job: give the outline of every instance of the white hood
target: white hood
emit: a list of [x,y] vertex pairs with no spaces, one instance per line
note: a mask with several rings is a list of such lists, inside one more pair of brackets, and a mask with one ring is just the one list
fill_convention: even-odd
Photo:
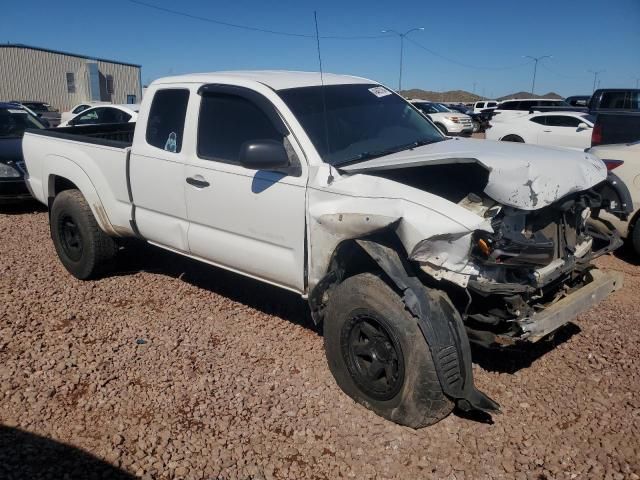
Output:
[[455,138],[339,168],[343,171],[351,173],[394,169],[458,163],[477,163],[485,167],[490,173],[484,192],[494,200],[504,205],[526,210],[540,209],[571,193],[587,190],[606,179],[607,173],[605,164],[592,154],[556,148],[483,140]]

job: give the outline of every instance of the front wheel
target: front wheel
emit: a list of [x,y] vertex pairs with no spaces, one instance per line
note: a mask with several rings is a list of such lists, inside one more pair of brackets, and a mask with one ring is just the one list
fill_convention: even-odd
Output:
[[87,202],[79,190],[64,190],[54,198],[50,214],[50,229],[53,242],[58,255],[65,268],[74,276],[79,279],[87,279],[96,276],[105,262],[114,256],[117,250],[115,242],[101,230]]
[[338,384],[351,398],[385,418],[413,428],[418,428],[433,424],[447,416],[453,410],[453,403],[442,391],[429,348],[416,320],[407,310],[401,298],[379,277],[370,273],[363,273],[349,278],[335,288],[330,297],[324,322],[324,341],[329,367]]

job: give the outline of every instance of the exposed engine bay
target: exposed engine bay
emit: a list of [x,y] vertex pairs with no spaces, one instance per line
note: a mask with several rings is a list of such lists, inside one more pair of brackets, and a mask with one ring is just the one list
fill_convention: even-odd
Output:
[[490,228],[463,235],[438,235],[420,242],[410,254],[410,259],[417,262],[424,273],[440,282],[464,288],[466,296],[460,296],[459,307],[469,331],[470,340],[487,345],[509,345],[521,340],[531,340],[535,330],[527,327],[538,313],[594,281],[591,274],[592,260],[619,247],[622,242],[612,226],[596,217],[602,208],[613,212],[621,202],[618,198],[612,199],[609,182],[605,181],[585,191],[570,194],[547,206],[536,210],[525,210],[499,204],[483,192],[488,177],[486,169],[476,164],[449,164],[420,169],[388,170],[372,173],[437,194],[486,219]]

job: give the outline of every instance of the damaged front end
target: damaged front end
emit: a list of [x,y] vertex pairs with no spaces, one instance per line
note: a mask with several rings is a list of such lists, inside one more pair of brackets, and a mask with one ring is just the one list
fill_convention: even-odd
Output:
[[439,236],[425,240],[416,246],[410,258],[419,263],[423,272],[437,280],[445,280],[465,289],[467,293],[463,316],[470,340],[483,345],[511,345],[521,341],[537,341],[562,326],[621,286],[622,278],[617,274],[600,272],[591,264],[592,260],[619,247],[622,243],[616,231],[610,225],[594,216],[601,209],[620,205],[601,195],[605,184],[571,195],[538,210],[526,210],[502,206],[487,198],[472,193],[458,203],[490,220],[491,229],[478,230],[456,238]]

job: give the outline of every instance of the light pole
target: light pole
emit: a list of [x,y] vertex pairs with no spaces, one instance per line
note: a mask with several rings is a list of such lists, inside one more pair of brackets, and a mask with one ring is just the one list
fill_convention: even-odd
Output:
[[423,31],[425,27],[417,27],[409,30],[403,33],[397,31],[392,29],[388,29],[382,30],[382,33],[392,33],[400,37],[400,59],[399,80],[399,84],[398,91],[401,91],[402,87],[402,81],[403,59],[403,42],[405,37],[414,31],[419,31],[417,30]]
[[534,65],[533,76],[531,93],[534,95],[535,86],[535,82],[538,62],[546,58],[552,58],[552,55],[547,55],[539,57],[537,57],[526,55],[527,56],[522,56],[522,58],[529,58],[533,60],[534,60]]
[[597,78],[599,74],[605,72],[605,70],[596,71],[592,70],[589,70],[589,72],[594,74],[594,79],[592,93],[595,92],[596,88]]

